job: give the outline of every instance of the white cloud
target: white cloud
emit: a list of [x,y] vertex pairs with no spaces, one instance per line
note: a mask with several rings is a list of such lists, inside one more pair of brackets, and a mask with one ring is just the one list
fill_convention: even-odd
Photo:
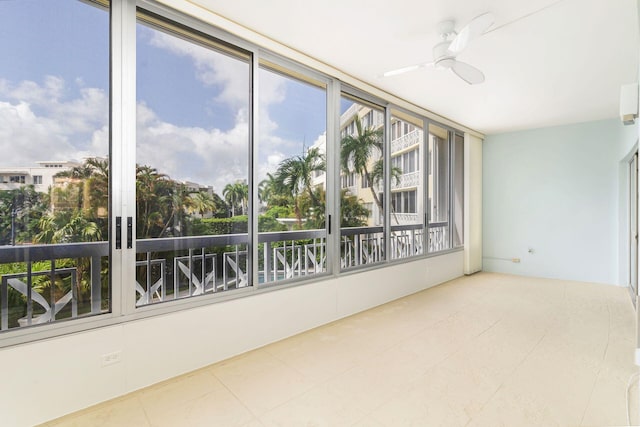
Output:
[[60,127],[55,120],[36,116],[28,103],[22,102],[15,104],[8,102],[0,101],[0,152],[11,154],[0,158],[0,166],[10,167],[34,166],[34,162],[38,160],[53,160],[75,157],[73,147],[69,142],[67,136],[60,132]]
[[[199,81],[207,86],[217,86],[221,92],[216,96],[215,100],[232,106],[241,108],[247,105],[250,87],[249,82],[249,63],[169,34],[158,31],[147,29],[145,36],[149,38],[150,45],[170,52],[178,56],[187,57],[192,60],[195,68],[195,76]],[[260,73],[260,104],[261,110],[270,105],[283,102],[286,95],[285,86],[282,79],[271,73]]]
[[[37,160],[79,160],[87,156],[107,156],[109,138],[106,94],[101,89],[76,87],[76,98],[65,99],[65,81],[55,78],[47,78],[42,85],[28,80],[15,84],[0,80],[0,151],[12,154],[0,159],[0,165],[6,167],[32,166]],[[227,183],[248,178],[248,117],[246,109],[237,110],[234,126],[227,131],[211,128],[178,126],[160,119],[153,110],[141,101],[137,109],[137,141],[136,154],[138,163],[150,166],[174,179],[194,181],[201,184],[212,185],[219,193]],[[266,177],[266,172],[273,172],[281,161],[288,156],[285,150],[295,145],[272,134],[275,124],[262,120],[263,125],[260,129],[260,146],[256,177],[258,181]]]
[[249,64],[199,45],[159,31],[147,30],[151,31],[149,43],[155,47],[167,50],[175,55],[190,58],[193,62],[195,69],[195,75],[200,82],[207,86],[214,86],[219,88],[220,92],[215,100],[236,107],[245,107],[248,101],[249,87]]
[[151,109],[143,103],[138,103],[137,143],[137,163],[151,166],[174,179],[196,182],[200,184],[212,185],[219,194],[226,184],[248,178],[248,126],[245,114],[239,114],[233,128],[225,132],[218,129],[204,129],[200,127],[180,127],[160,120]]
[[[0,165],[7,167],[33,166],[34,162],[40,160],[64,160],[79,159],[88,155],[106,155],[108,151],[108,139],[103,135],[106,131],[108,123],[108,99],[103,90],[91,88],[66,88],[64,80],[58,77],[46,76],[42,84],[31,81],[24,81],[14,84],[5,80],[0,80],[0,150],[11,155],[0,158]],[[75,90],[77,94],[76,98],[66,99],[65,94]]]
[[[227,130],[194,126],[176,126],[169,117],[161,119],[152,108],[143,101],[138,101],[136,155],[137,163],[150,166],[174,179],[212,185],[219,194],[226,184],[248,177],[248,97],[249,83],[248,64],[226,55],[157,31],[146,30],[143,34],[151,45],[193,62],[194,76],[204,87],[213,87],[212,102],[230,107],[235,113],[233,125]],[[76,78],[67,82],[59,77],[47,76],[40,82],[29,81],[11,82],[0,78],[0,151],[12,154],[0,159],[0,167],[32,166],[37,160],[77,160],[91,156],[106,156],[108,152],[108,94],[102,89],[87,87],[82,79]],[[276,74],[262,70],[259,77],[259,100],[258,157],[256,161],[256,183],[265,178],[268,172],[274,172],[282,160],[301,151],[300,141],[289,141],[278,136],[278,124],[270,116],[270,108],[286,101],[286,79]]]
[[[237,135],[238,129],[246,129],[247,111],[249,87],[249,67],[247,63],[169,34],[146,29],[144,35],[152,46],[165,50],[177,56],[188,58],[193,62],[196,79],[206,86],[218,88],[219,92],[213,101],[228,105],[237,111],[235,127],[227,133],[208,131],[209,137],[222,141],[234,139],[233,135]],[[277,136],[278,123],[270,117],[270,107],[286,100],[286,81],[282,76],[261,70],[259,76],[259,105],[258,132],[259,144],[256,177],[258,181],[266,177],[266,172],[273,172],[281,161],[300,148],[299,142],[288,141]],[[165,142],[183,141],[188,132],[193,137],[194,131],[187,132],[185,128],[172,128],[166,127]],[[207,182],[200,181],[192,174],[189,178],[201,183]],[[175,172],[184,175],[182,171],[176,169]],[[220,154],[219,159],[228,158]],[[202,136],[208,132],[203,130]],[[246,153],[245,147],[241,152]],[[215,184],[217,190],[220,185]],[[147,114],[146,110],[141,114]]]
[[[149,38],[149,43],[153,46],[167,51],[175,55],[191,59],[195,69],[195,77],[206,86],[219,88],[219,94],[215,96],[214,101],[223,103],[235,109],[246,109],[249,101],[249,64],[213,50],[162,32],[147,29],[145,36]],[[277,124],[269,117],[269,106],[283,102],[286,97],[286,88],[283,78],[273,73],[261,71],[259,85],[259,135],[270,135],[278,128]]]

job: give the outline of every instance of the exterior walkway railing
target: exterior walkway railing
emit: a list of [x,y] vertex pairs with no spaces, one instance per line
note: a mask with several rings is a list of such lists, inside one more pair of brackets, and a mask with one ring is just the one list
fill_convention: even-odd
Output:
[[[0,329],[5,330],[60,320],[99,314],[109,310],[108,267],[109,242],[104,242],[14,246],[0,247],[0,264],[11,264],[12,272],[2,276],[0,283]],[[135,282],[136,306],[144,305],[251,286],[248,267],[248,234],[231,234],[227,235],[148,239],[136,240],[136,278]],[[301,230],[297,231],[259,233],[258,279],[259,283],[274,283],[284,280],[306,277],[327,271],[326,230]],[[344,269],[380,262],[386,260],[383,227],[354,227],[341,229],[340,242],[340,265]],[[448,232],[446,223],[429,224],[428,243],[424,241],[423,224],[393,225],[390,232],[391,259],[399,259],[423,254],[427,243],[430,253],[448,248]]]
[[[10,264],[19,271],[3,275],[0,284],[0,329],[5,330],[18,326],[26,326],[53,321],[65,318],[73,318],[102,313],[102,290],[107,278],[102,275],[102,266],[106,259],[109,249],[108,242],[91,242],[48,245],[0,246],[0,264]],[[57,267],[56,260],[74,260],[66,263],[74,266]],[[34,271],[34,266],[39,269]]]

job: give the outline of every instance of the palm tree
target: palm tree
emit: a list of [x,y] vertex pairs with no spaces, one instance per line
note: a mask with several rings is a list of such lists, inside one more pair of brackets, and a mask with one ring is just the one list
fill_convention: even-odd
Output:
[[40,232],[35,237],[35,242],[50,243],[59,243],[82,242],[98,241],[102,240],[102,236],[100,228],[96,223],[83,216],[81,212],[77,211],[59,211],[51,213],[40,218],[39,225]]
[[204,217],[205,213],[215,211],[218,207],[212,195],[206,192],[201,191],[191,195],[189,195],[190,203],[189,210],[192,212],[197,212],[202,217]]
[[92,168],[92,173],[88,180],[89,195],[91,210],[94,211],[97,216],[106,217],[108,209],[109,192],[109,163],[108,159],[90,158],[85,161],[86,165]]
[[[370,173],[371,183],[372,183],[371,187],[380,183],[384,181],[384,164],[382,160],[378,160],[380,161],[375,162],[373,169]],[[400,181],[400,176],[402,175],[402,171],[399,167],[391,166],[391,177],[393,181],[394,179],[397,185]],[[390,207],[392,215],[395,220],[396,224],[400,224],[395,211],[393,204],[391,204]]]
[[47,194],[37,192],[32,185],[24,185],[17,189],[11,190],[0,191],[0,245],[7,244],[13,244],[32,241],[34,233],[38,230],[37,223],[40,217],[45,214],[48,209],[49,203],[49,198]]
[[172,236],[179,236],[184,234],[183,219],[185,210],[190,212],[193,208],[193,201],[191,198],[185,185],[174,181],[169,180],[169,193],[165,198],[169,203],[168,208],[162,211],[164,218],[164,225],[158,235],[158,237],[162,237],[169,230],[169,226],[173,224]]
[[87,194],[89,187],[85,184],[92,176],[94,172],[94,167],[86,162],[68,170],[57,173],[54,177],[62,177],[69,178],[77,189],[77,209],[80,210],[86,209],[89,201],[89,195]]
[[[39,227],[40,231],[34,238],[35,242],[48,243],[60,243],[81,242],[100,241],[103,237],[99,225],[95,222],[91,221],[84,216],[81,211],[76,210],[72,211],[62,211],[52,212],[47,215],[42,216],[39,221]],[[88,289],[90,282],[90,277],[91,265],[88,258],[77,258],[70,262],[69,266],[74,266],[77,272],[78,281],[84,290]],[[83,301],[86,295],[83,291],[78,294],[79,301]],[[49,280],[49,286],[56,286],[57,280],[52,283]]]
[[172,195],[172,182],[166,175],[158,173],[156,169],[149,166],[137,166],[136,177],[137,230],[135,234],[141,238],[158,237],[166,228],[165,224],[167,224],[173,210]]
[[326,166],[324,157],[317,148],[311,148],[306,154],[285,159],[280,164],[275,174],[275,181],[277,187],[287,190],[294,199],[294,208],[298,221],[298,225],[302,226],[302,216],[297,198],[304,192],[309,196],[313,207],[320,207],[320,202],[312,187],[313,172],[324,171]]
[[[379,169],[383,171],[383,159],[381,158],[383,151],[383,133],[382,129],[374,129],[371,127],[363,128],[360,118],[356,115],[355,120],[357,135],[347,135],[341,139],[341,167],[346,172],[354,172],[361,175],[370,185],[370,190],[374,200],[381,212],[383,208],[382,203],[374,188],[374,184],[379,183],[373,181],[371,173],[369,169],[372,158],[378,158],[373,166],[374,170],[379,162]],[[380,176],[376,175],[376,179],[381,179],[384,175]]]
[[241,214],[245,214],[245,205],[248,200],[248,184],[241,182],[237,182],[232,184],[227,184],[223,190],[223,195],[225,199],[231,208],[231,216],[234,216],[238,209],[236,208],[240,207]]
[[267,172],[267,178],[263,179],[258,185],[258,198],[260,202],[267,204],[276,191],[276,183],[273,175]]
[[268,209],[275,206],[290,206],[292,202],[292,198],[290,192],[287,195],[287,190],[276,180],[275,176],[270,173],[267,173],[267,177],[259,183],[258,190],[258,196],[260,201],[266,204]]
[[[384,181],[384,162],[382,157],[383,151],[383,132],[381,128],[375,129],[371,127],[363,128],[360,118],[356,115],[355,119],[356,131],[356,135],[348,135],[342,138],[341,143],[341,168],[346,172],[353,172],[358,174],[369,183],[369,188],[374,201],[381,212],[383,212],[383,204],[374,188]],[[391,178],[399,182],[402,171],[396,167],[391,167]],[[372,162],[373,159],[378,159]]]

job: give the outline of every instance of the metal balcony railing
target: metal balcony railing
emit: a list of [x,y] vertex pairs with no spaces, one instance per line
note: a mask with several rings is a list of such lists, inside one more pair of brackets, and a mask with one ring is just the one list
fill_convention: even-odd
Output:
[[391,145],[391,153],[395,153],[420,143],[422,140],[422,130],[417,129],[402,136],[396,139],[392,140]]
[[[0,326],[1,330],[99,314],[109,311],[108,264],[109,242],[104,242],[0,247],[0,263],[13,265],[18,271],[3,275],[0,284]],[[137,255],[135,284],[136,306],[143,306],[160,302],[219,292],[251,286],[248,267],[248,234],[222,235],[136,240]],[[275,283],[285,280],[306,277],[327,272],[326,230],[302,230],[298,231],[259,233],[258,283]],[[354,227],[341,229],[340,263],[343,270],[386,260],[383,227]],[[391,260],[423,254],[426,242],[431,253],[448,248],[448,223],[431,223],[428,228],[428,242],[424,241],[423,224],[393,225],[390,232]]]
[[[109,249],[108,242],[92,242],[49,245],[8,246],[0,247],[0,264],[12,264],[23,271],[3,275],[0,284],[0,329],[5,330],[19,326],[29,326],[69,318],[83,317],[102,313],[107,307],[103,307],[102,294],[107,282],[106,274],[101,274]],[[56,260],[71,260],[72,267],[57,268]],[[32,270],[35,264],[40,270]]]
[[399,175],[399,180],[393,179],[391,182],[391,188],[394,190],[406,188],[414,188],[419,187],[422,181],[421,179],[420,172],[417,171]]

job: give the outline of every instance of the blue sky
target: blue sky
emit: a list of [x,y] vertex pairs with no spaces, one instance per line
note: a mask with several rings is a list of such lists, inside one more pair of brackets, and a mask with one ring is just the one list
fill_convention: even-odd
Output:
[[[65,0],[10,0],[0,2],[0,54],[3,60],[0,66],[0,77],[16,82],[22,80],[41,81],[45,73],[50,75],[61,76],[70,81],[80,76],[87,86],[106,89],[109,59],[104,53],[108,51],[109,41],[104,35],[108,29],[108,16],[104,11],[94,7],[78,7],[77,2]],[[81,39],[75,36],[82,33]]]
[[289,140],[302,142],[306,141],[307,149],[319,135],[324,132],[326,128],[326,94],[324,90],[298,81],[290,80],[285,82],[286,99],[286,103],[275,104],[270,109],[270,114],[273,120],[281,124],[281,128],[278,131],[278,136]]
[[[192,61],[186,61],[168,53],[166,49],[151,44],[152,30],[138,24],[137,31],[138,42],[137,47],[137,97],[151,106],[161,119],[169,121],[179,126],[193,126],[208,127],[215,126],[223,130],[229,130],[233,125],[235,115],[231,106],[220,103],[213,102],[213,98],[220,92],[220,87],[205,88],[196,79]],[[249,87],[247,81],[247,95]]]
[[350,100],[343,97],[341,97],[340,102],[340,114],[343,114],[347,109],[353,105],[353,101]]
[[[1,167],[33,166],[38,160],[70,160],[92,155],[105,155],[108,151],[108,12],[75,0],[0,0],[0,57],[11,59],[0,62],[0,149],[13,154],[0,159]],[[214,186],[219,193],[224,183],[247,177],[247,150],[248,64],[138,24],[138,142],[138,162],[148,164],[176,179],[187,180]],[[308,148],[323,135],[326,125],[325,92],[316,87],[260,71],[260,114],[258,178],[273,170],[282,159],[302,153],[303,145]]]

